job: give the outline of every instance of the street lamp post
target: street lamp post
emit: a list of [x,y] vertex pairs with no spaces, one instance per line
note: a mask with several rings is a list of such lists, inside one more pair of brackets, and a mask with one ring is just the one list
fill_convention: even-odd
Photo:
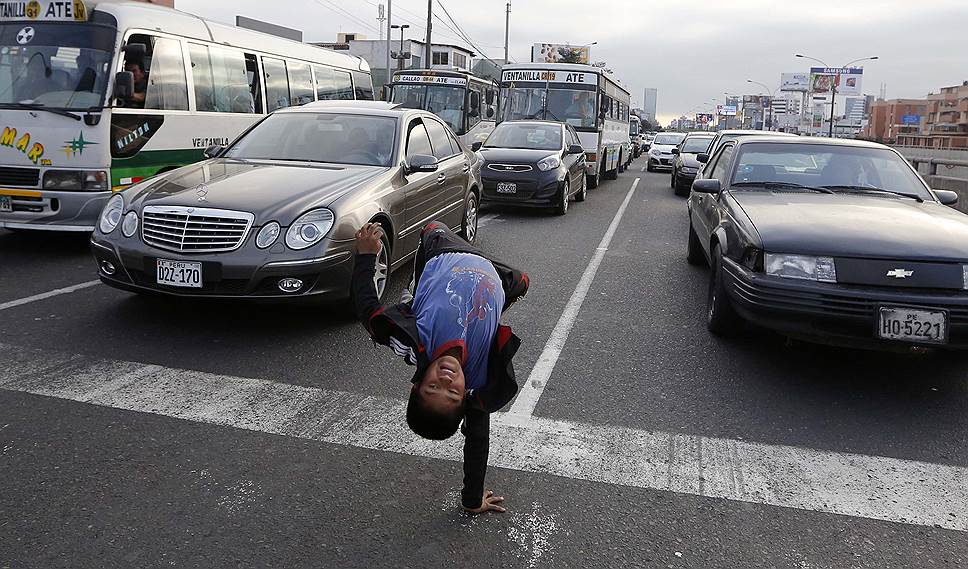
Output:
[[[831,83],[831,105],[830,120],[828,132],[828,137],[833,138],[833,129],[835,109],[836,89],[840,79],[840,75],[839,70],[845,68],[850,65],[863,61],[879,60],[878,56],[869,57],[856,59],[845,64],[838,68],[837,79]],[[795,57],[809,59],[818,62],[826,68],[830,68],[826,63],[819,59],[799,54],[795,54]]]
[[410,27],[407,23],[402,25],[391,25],[391,29],[400,29],[400,48],[397,54],[396,58],[398,61],[398,69],[401,70],[405,67],[403,62],[405,58],[403,57],[404,51],[403,52],[404,38],[404,30]]
[[[772,108],[774,97],[775,99],[774,91],[764,84],[759,82],[748,79],[746,83],[751,83],[762,87],[767,90],[770,94],[769,106],[768,108],[769,114],[769,118],[765,120],[763,125],[764,127],[768,126],[767,130],[773,130],[773,117]],[[760,130],[764,130],[762,126]]]

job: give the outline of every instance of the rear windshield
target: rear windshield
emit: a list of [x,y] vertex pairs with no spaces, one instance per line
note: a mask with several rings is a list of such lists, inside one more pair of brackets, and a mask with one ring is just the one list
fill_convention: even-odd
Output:
[[657,145],[676,145],[680,143],[683,139],[685,135],[681,133],[669,133],[665,134],[659,134],[655,136],[653,143]]
[[712,139],[711,137],[689,137],[684,142],[680,153],[689,153],[698,154],[707,152]]

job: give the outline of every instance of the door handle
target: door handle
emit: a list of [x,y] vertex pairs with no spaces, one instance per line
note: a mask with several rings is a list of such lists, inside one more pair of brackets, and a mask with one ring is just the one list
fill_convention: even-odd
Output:
[[438,184],[442,184],[445,183],[446,179],[446,176],[443,174],[439,174],[437,178],[437,182]]
[[468,163],[466,161],[463,165],[462,169],[465,173],[469,171],[470,169],[470,167]]

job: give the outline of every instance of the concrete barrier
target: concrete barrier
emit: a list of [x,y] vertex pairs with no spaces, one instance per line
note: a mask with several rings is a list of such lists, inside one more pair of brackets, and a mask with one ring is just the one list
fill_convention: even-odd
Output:
[[[959,200],[955,207],[960,211],[968,214],[968,166],[953,164],[944,164],[945,161],[968,162],[968,151],[962,150],[944,150],[919,147],[905,147],[895,146],[897,150],[916,166],[919,172],[925,180],[932,188],[956,191],[959,195]],[[940,162],[934,166],[936,173],[931,175],[932,166],[926,161],[933,159]]]

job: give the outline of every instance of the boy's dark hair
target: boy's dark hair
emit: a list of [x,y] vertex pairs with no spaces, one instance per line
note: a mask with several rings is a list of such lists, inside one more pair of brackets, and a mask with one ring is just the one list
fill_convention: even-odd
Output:
[[409,428],[418,435],[424,438],[434,440],[446,440],[456,433],[464,414],[463,404],[451,412],[443,413],[431,409],[426,404],[418,389],[411,389],[407,407],[406,417]]

